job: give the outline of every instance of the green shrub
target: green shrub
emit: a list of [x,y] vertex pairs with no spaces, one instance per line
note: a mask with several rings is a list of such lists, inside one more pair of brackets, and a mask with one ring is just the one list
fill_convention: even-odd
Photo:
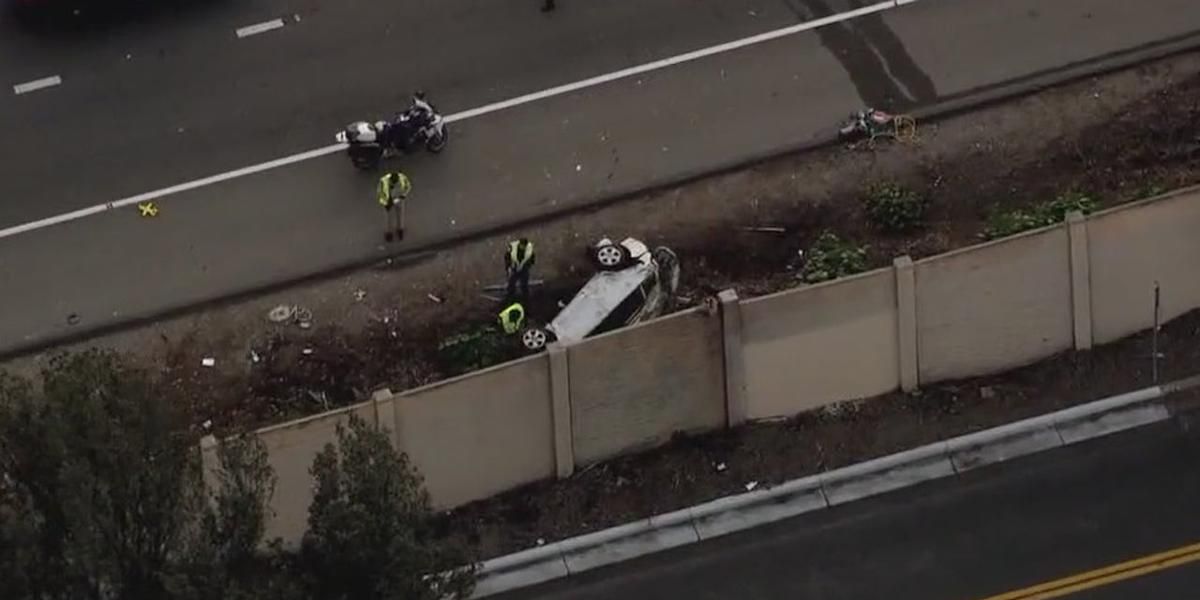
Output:
[[992,214],[989,218],[982,237],[989,240],[1005,237],[1026,231],[1059,223],[1065,220],[1067,213],[1076,210],[1086,215],[1097,209],[1094,200],[1084,194],[1069,192],[1060,195],[1051,201],[1038,204],[1031,207],[1013,209]]
[[807,283],[816,283],[830,280],[864,271],[867,265],[867,247],[855,245],[851,242],[842,240],[833,232],[824,232],[819,236],[810,249],[800,274],[801,280]]
[[868,219],[877,227],[887,232],[896,233],[912,230],[922,225],[928,204],[927,198],[903,186],[893,183],[884,183],[871,186],[864,197],[863,202]]
[[507,339],[497,328],[484,325],[446,338],[439,343],[438,350],[439,357],[447,370],[454,374],[464,373],[488,367],[504,361],[509,353]]

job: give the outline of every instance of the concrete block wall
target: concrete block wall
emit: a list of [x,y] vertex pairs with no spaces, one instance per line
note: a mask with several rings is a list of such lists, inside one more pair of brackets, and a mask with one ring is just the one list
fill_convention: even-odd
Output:
[[575,464],[581,466],[626,452],[661,444],[677,431],[695,432],[716,429],[726,425],[725,388],[720,314],[706,309],[691,309],[645,324],[608,333],[567,348],[572,436]]
[[[1066,224],[918,261],[899,256],[890,268],[754,299],[741,299],[729,289],[704,306],[566,346],[553,345],[545,353],[401,394],[380,393],[370,402],[260,430],[279,480],[268,533],[296,542],[304,531],[312,484],[308,469],[316,453],[334,438],[334,428],[353,412],[391,431],[396,447],[407,452],[424,477],[435,505],[448,508],[547,477],[567,477],[581,466],[664,442],[676,431],[701,431],[736,425],[750,419],[789,416],[835,402],[868,397],[943,380],[993,372],[1029,363],[1070,348],[1086,349],[1151,327],[1154,282],[1162,289],[1163,322],[1200,305],[1200,187],[1086,217],[1072,215]],[[200,446],[207,468],[215,467],[215,440],[208,439]]]
[[743,301],[741,308],[748,414],[751,419],[788,416],[826,404],[831,400],[874,396],[894,389],[900,384],[896,282],[895,269],[887,268],[835,281]]
[[1074,342],[1071,296],[1071,271],[1067,233],[1064,228],[1058,227],[1006,239],[917,261],[915,267],[919,380],[923,382],[970,377],[1020,366],[1072,347]]
[[1153,323],[1153,289],[1156,281],[1160,287],[1162,320],[1169,320],[1200,305],[1200,191],[1193,188],[1093,215],[1086,220],[1094,343],[1104,344],[1151,327]]

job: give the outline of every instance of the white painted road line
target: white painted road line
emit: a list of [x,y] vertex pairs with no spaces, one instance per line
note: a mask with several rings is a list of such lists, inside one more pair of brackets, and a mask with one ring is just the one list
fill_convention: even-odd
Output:
[[42,89],[56,86],[62,83],[62,78],[56,75],[24,83],[13,85],[15,95],[19,95]]
[[239,39],[284,27],[284,23],[282,19],[274,19],[274,20],[243,27],[236,30],[236,34]]
[[[911,4],[919,0],[888,0],[854,10],[778,29],[609,73],[445,116],[447,122],[461,121],[645,73],[766,42],[803,32],[895,8],[903,4]],[[19,225],[0,230],[0,239],[93,215],[105,211],[148,201],[323,156],[337,152],[345,148],[344,144],[335,144],[285,157],[122,199]],[[269,25],[264,23],[239,30],[239,38],[242,30]],[[282,27],[282,21],[262,31]]]

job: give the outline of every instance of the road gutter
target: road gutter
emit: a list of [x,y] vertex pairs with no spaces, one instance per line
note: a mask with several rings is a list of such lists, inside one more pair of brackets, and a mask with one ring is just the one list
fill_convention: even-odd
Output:
[[1164,421],[1180,414],[1182,407],[1172,404],[1172,395],[1200,389],[1200,375],[1158,386],[1154,386],[927,445],[758,490],[720,498],[705,503],[484,561],[479,570],[474,599],[570,577],[587,571],[850,502],[962,474],[975,469]]

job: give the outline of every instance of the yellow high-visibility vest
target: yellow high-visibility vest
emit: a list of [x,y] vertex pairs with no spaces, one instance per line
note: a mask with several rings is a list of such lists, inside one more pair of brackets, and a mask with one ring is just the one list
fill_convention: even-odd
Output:
[[[534,255],[534,246],[532,242],[527,242],[522,248],[520,240],[510,242],[509,253],[510,263],[513,269],[518,271],[523,270],[532,259]],[[520,252],[523,248],[524,252]]]
[[391,206],[393,199],[393,192],[401,198],[406,198],[411,191],[411,183],[408,177],[402,173],[397,172],[386,174],[380,178],[377,193],[377,200],[384,208]]
[[509,335],[517,333],[521,328],[523,324],[525,316],[525,310],[522,304],[518,302],[510,305],[501,311],[498,318],[501,326],[504,332]]

